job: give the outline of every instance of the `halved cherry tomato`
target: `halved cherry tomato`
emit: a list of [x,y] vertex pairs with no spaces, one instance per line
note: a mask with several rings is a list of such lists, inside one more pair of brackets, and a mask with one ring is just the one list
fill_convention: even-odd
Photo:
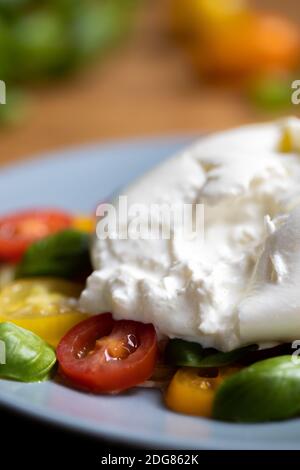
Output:
[[155,366],[157,354],[157,343],[155,329],[151,324],[145,324],[133,321],[114,321],[110,312],[91,317],[72,328],[64,337],[59,344],[57,350],[57,356],[60,367],[60,373],[76,386],[94,393],[107,393],[118,392],[133,387],[149,378],[152,374]]
[[0,218],[0,260],[13,261],[18,261],[22,256],[26,250],[33,242],[46,236],[64,229],[70,227],[72,223],[72,217],[64,212],[56,210],[34,210],[30,211],[24,211]]
[[226,378],[239,371],[241,367],[232,366],[221,368],[216,376],[211,376],[208,370],[193,368],[182,368],[177,371],[169,385],[165,395],[165,404],[172,410],[180,413],[198,416],[209,417],[211,416],[213,402],[215,395],[217,389]]
[[96,225],[96,220],[94,217],[82,215],[78,215],[73,218],[72,225],[72,227],[78,230],[83,232],[92,233],[95,231]]
[[177,371],[169,385],[165,397],[166,406],[174,411],[185,414],[200,416],[209,417],[211,413],[212,405],[215,391],[219,384],[219,377],[203,377],[197,368],[182,368]]
[[10,283],[3,287],[0,292],[0,322],[10,322],[29,330],[41,337],[53,346],[57,346],[60,340],[70,328],[82,321],[87,316],[76,308],[76,300],[80,294],[82,286],[80,285],[59,279],[36,279],[18,280]]

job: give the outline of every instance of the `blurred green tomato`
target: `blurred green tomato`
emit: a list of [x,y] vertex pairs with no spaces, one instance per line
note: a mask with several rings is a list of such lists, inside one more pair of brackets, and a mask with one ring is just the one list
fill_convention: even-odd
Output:
[[18,19],[14,27],[15,39],[18,50],[18,56],[16,59],[19,65],[19,79],[33,78],[49,74],[49,75],[57,73],[63,68],[68,60],[69,44],[68,37],[62,20],[56,13],[49,10],[42,10],[40,11],[35,11]]
[[0,0],[0,12],[7,12],[9,13],[14,12],[12,13],[16,12],[23,7],[28,5],[33,2],[30,0]]
[[32,1],[30,0],[0,0],[0,7],[11,8],[12,8],[16,7],[21,6],[32,3]]
[[10,33],[9,28],[0,18],[0,80],[9,80],[10,78],[14,78],[15,74],[15,51],[13,39],[12,35]]
[[115,1],[109,1],[107,2],[89,2],[84,3],[77,9],[73,18],[72,35],[74,47],[79,60],[88,58],[99,52],[103,52],[113,44],[124,33],[123,10]]
[[266,77],[259,79],[255,80],[250,86],[249,91],[249,96],[252,101],[258,107],[264,110],[269,111],[274,111],[274,112],[282,110],[291,106],[291,79],[276,77]]

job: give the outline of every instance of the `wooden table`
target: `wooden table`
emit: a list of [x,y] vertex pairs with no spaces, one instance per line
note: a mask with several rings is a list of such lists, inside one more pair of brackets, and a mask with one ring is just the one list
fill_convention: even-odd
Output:
[[[193,73],[179,51],[167,37],[163,0],[147,0],[140,12],[134,32],[128,42],[103,63],[94,65],[74,78],[60,83],[55,82],[52,86],[31,90],[31,106],[29,118],[16,128],[0,130],[0,164],[30,157],[34,154],[64,146],[115,138],[199,131],[226,128],[244,123],[267,119],[272,117],[259,114],[237,90],[200,85]],[[300,17],[299,1],[291,0],[296,7]],[[271,4],[282,4],[282,0],[272,0]]]

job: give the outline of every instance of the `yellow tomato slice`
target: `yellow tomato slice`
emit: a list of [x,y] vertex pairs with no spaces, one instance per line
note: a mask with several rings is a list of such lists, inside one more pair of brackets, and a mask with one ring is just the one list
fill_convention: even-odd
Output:
[[72,227],[76,229],[83,232],[92,233],[95,231],[96,219],[92,217],[81,215],[73,217]]
[[289,153],[293,151],[293,140],[292,135],[289,129],[285,128],[282,133],[280,141],[278,146],[278,150],[283,153]]
[[212,27],[216,28],[226,22],[230,21],[240,15],[248,11],[247,3],[246,0],[188,0],[170,0],[170,6],[171,26],[173,31],[180,34],[184,33],[191,37],[194,32],[202,31],[203,28],[208,29]]
[[288,122],[283,126],[279,140],[277,150],[283,153],[295,153],[300,154],[300,133],[299,128],[296,123],[291,122],[291,123]]
[[215,390],[219,382],[218,377],[214,378],[202,377],[199,374],[199,370],[195,368],[182,368],[177,371],[168,388],[166,393],[165,400],[168,407],[174,411],[186,414],[208,417],[211,415],[212,406]]
[[0,289],[1,289],[8,284],[13,281],[13,280],[15,276],[15,266],[11,264],[0,264]]
[[204,377],[200,374],[204,371],[196,368],[182,368],[177,371],[169,385],[165,397],[166,406],[174,411],[185,414],[206,417],[210,417],[211,415],[213,402],[216,390],[225,379],[234,373],[238,372],[239,368],[235,367],[223,367],[220,371],[217,377]]
[[0,292],[0,321],[10,321],[24,328],[32,331],[54,346],[56,346],[64,334],[73,326],[87,317],[76,308],[76,302],[81,290],[81,286],[63,280],[49,279],[32,279],[30,280],[20,280],[7,284]]

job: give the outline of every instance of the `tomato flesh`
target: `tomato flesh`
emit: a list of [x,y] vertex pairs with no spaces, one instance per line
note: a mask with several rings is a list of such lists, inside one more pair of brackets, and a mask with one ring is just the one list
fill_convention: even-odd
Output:
[[34,242],[51,234],[70,227],[72,223],[72,217],[64,212],[56,210],[34,210],[32,211],[24,211],[0,218],[0,260],[11,261],[18,261],[22,256],[28,247]]
[[57,350],[57,356],[60,368],[60,373],[74,385],[94,393],[110,393],[122,391],[138,385],[148,379],[152,374],[155,366],[157,355],[157,340],[154,325],[125,320],[115,321],[109,312],[91,317],[75,326],[66,334],[59,344]]
[[86,315],[74,307],[74,300],[79,297],[82,286],[59,279],[51,279],[53,278],[41,279],[36,278],[34,279],[29,279],[13,281],[0,289],[0,323],[9,321],[19,326],[32,331],[52,345],[56,347],[60,340],[70,328],[86,318]]

